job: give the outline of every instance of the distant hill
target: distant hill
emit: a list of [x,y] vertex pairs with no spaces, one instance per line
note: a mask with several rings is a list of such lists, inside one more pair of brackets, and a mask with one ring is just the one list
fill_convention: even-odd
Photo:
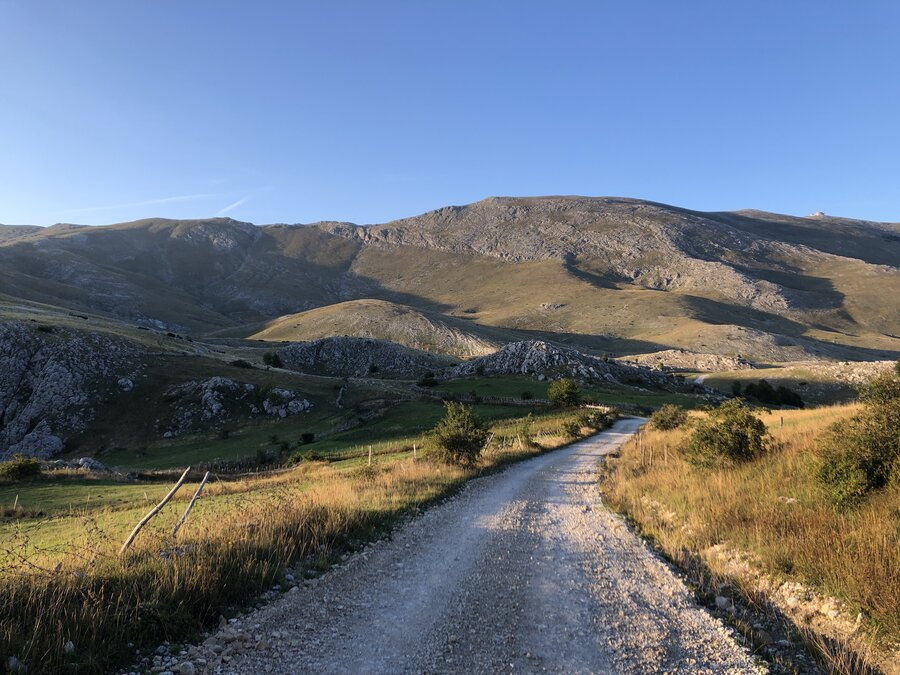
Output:
[[253,339],[272,341],[306,341],[333,336],[357,336],[391,341],[414,349],[465,358],[492,353],[511,339],[511,335],[494,329],[480,327],[462,319],[422,311],[403,305],[381,300],[366,299],[340,303],[280,317],[266,324],[265,328],[249,337]]
[[337,223],[256,226],[226,218],[189,221],[153,219],[102,227],[0,228],[0,316],[9,304],[37,303],[66,312],[91,312],[135,324],[201,336],[215,334],[273,339],[325,337],[328,332],[394,340],[412,346],[465,357],[509,340],[544,339],[599,353],[638,354],[677,348],[749,359],[759,363],[816,359],[866,360],[900,357],[900,303],[893,289],[900,288],[900,225],[821,216],[799,218],[756,211],[704,213],[634,199],[569,197],[490,198],[467,206],[450,207],[381,225]]

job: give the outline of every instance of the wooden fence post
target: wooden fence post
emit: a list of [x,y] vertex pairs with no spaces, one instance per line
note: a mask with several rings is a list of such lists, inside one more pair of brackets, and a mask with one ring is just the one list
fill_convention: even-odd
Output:
[[413,458],[415,462],[417,459],[417,446],[415,442],[413,445]]
[[181,477],[162,501],[153,508],[136,526],[120,549],[119,553],[120,557],[128,548],[136,537],[140,530],[162,509],[181,487],[186,480],[191,467],[189,466],[184,472]]
[[372,466],[373,449],[372,445],[368,445],[368,466]]
[[211,472],[207,471],[189,503],[183,515],[173,529],[172,534],[173,538],[176,536],[178,531],[186,520],[208,479]]

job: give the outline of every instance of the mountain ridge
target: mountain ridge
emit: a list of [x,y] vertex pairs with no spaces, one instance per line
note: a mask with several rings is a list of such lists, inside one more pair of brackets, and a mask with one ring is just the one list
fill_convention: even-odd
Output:
[[[380,224],[362,225],[332,221],[304,224],[255,225],[230,218],[179,220],[154,218],[103,226],[57,226],[38,231],[0,226],[0,289],[5,297],[54,305],[66,310],[99,312],[128,322],[202,335],[246,325],[260,325],[282,316],[367,299],[392,303],[453,321],[461,318],[492,329],[518,331],[516,338],[560,339],[590,350],[643,353],[693,345],[702,351],[725,323],[799,342],[826,358],[886,358],[900,351],[900,308],[884,290],[900,283],[900,226],[824,216],[798,217],[756,211],[702,212],[626,197],[495,197]],[[780,356],[767,346],[753,357],[764,360]]]

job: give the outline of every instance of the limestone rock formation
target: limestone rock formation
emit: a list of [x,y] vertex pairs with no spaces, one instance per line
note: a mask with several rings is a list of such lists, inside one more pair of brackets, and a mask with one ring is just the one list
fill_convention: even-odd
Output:
[[66,434],[81,430],[93,416],[97,405],[117,393],[121,387],[118,382],[124,379],[132,381],[140,367],[139,354],[133,346],[122,340],[98,334],[57,327],[52,328],[13,321],[0,324],[0,459],[20,452],[26,455],[47,458],[62,451]]

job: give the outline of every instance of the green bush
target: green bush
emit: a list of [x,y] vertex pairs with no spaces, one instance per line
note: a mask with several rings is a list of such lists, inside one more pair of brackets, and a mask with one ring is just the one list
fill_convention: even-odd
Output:
[[651,415],[649,422],[651,427],[660,430],[671,430],[680,427],[686,423],[688,418],[687,411],[681,406],[674,404],[665,404],[658,410]]
[[16,454],[9,461],[0,462],[0,480],[19,480],[36,477],[41,474],[41,466],[39,461],[35,458],[26,456],[22,454]]
[[561,435],[567,438],[575,438],[579,435],[581,428],[581,424],[575,420],[569,420],[563,422],[560,426]]
[[433,372],[426,372],[417,382],[418,386],[427,387],[435,387],[438,383]]
[[608,428],[618,419],[619,415],[618,411],[614,409],[608,409],[606,410],[594,410],[582,416],[580,419],[582,426],[587,426],[596,430],[602,430]]
[[524,400],[531,400],[535,397],[534,396],[532,392],[528,390],[526,390],[521,393],[521,399]]
[[526,417],[521,419],[516,426],[516,435],[523,447],[535,447],[536,445],[533,435],[533,429],[535,421],[533,413],[529,413]]
[[450,401],[445,403],[446,411],[444,418],[440,420],[431,433],[436,445],[439,458],[447,463],[470,466],[476,463],[486,442],[488,431],[481,419],[475,414],[472,407],[459,403]]
[[575,406],[580,402],[581,396],[581,389],[575,380],[568,378],[562,378],[550,384],[547,391],[549,400],[554,404],[560,406]]
[[692,464],[704,467],[727,466],[753,460],[767,451],[770,441],[765,425],[740,399],[731,399],[710,411],[708,417],[699,421],[684,448],[685,455]]
[[279,368],[283,367],[283,361],[277,353],[269,352],[265,352],[263,355],[263,362],[265,365]]
[[879,489],[892,482],[900,482],[900,372],[888,372],[877,377],[860,391],[860,396],[864,406],[862,412],[849,419],[832,425],[820,449],[820,462],[817,472],[817,481],[827,498],[839,508],[846,509],[858,504],[873,490]]

